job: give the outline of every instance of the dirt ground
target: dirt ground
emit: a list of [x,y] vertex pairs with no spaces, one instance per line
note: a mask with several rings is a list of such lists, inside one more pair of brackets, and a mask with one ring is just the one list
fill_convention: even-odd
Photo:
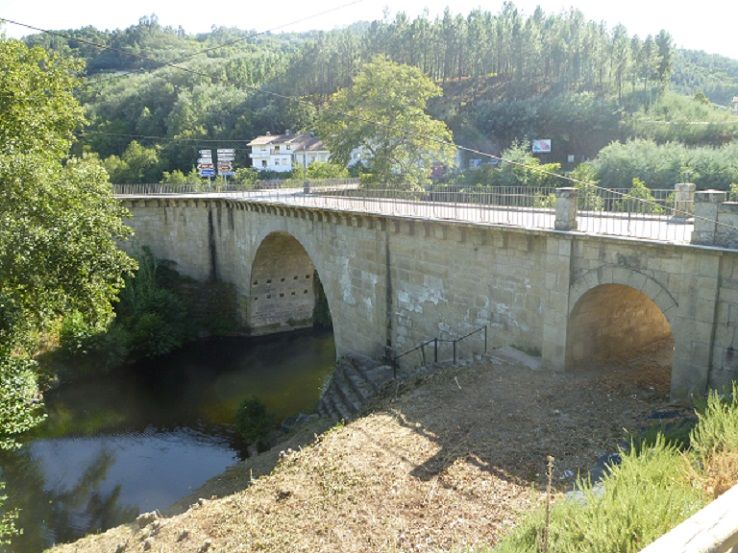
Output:
[[[555,481],[562,491],[572,484],[567,472],[587,471],[601,455],[614,451],[628,431],[636,432],[646,424],[649,412],[668,404],[668,350],[649,352],[635,362],[576,373],[537,372],[508,362],[485,361],[466,367],[443,369],[382,402],[373,412],[346,425],[338,425],[319,436],[312,444],[284,454],[272,472],[254,480],[251,485],[221,499],[203,500],[182,514],[157,520],[142,529],[135,523],[53,549],[54,553],[89,552],[311,552],[421,552],[456,551],[472,545],[493,544],[518,521],[521,515],[540,500],[547,455],[555,456]],[[245,486],[249,482],[248,467],[240,464],[202,490],[223,493]]]

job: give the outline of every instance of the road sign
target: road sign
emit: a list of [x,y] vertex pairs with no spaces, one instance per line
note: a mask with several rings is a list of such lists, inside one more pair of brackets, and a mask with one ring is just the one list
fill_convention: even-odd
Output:
[[234,175],[232,163],[228,162],[220,163],[219,161],[218,166],[218,174],[224,176],[230,176]]
[[212,155],[212,150],[208,149],[202,149],[204,150],[199,150],[199,154],[204,157],[211,157]]
[[231,154],[229,155],[235,155],[235,149],[217,149],[218,156]]
[[215,176],[215,170],[211,168],[209,169],[200,169],[199,173],[201,177],[211,177]]
[[213,162],[211,158],[199,158],[198,160],[198,164],[201,164],[208,165],[211,167],[213,166]]
[[199,163],[197,166],[198,171],[199,170],[204,169],[212,169],[214,168],[214,164],[212,163]]
[[231,162],[235,160],[235,157],[233,156],[223,156],[219,155],[218,158],[218,162]]

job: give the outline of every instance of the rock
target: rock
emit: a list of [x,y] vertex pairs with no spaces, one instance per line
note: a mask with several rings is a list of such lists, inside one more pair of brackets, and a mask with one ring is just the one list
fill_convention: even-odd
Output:
[[573,471],[569,469],[565,469],[559,479],[561,480],[565,480],[573,478],[575,475]]
[[209,550],[212,546],[212,540],[210,539],[206,539],[203,543],[199,550],[198,549],[199,553],[204,553]]
[[152,549],[154,541],[153,538],[147,538],[143,543],[143,547],[144,551],[148,551]]
[[178,543],[180,541],[186,540],[190,535],[190,533],[189,529],[183,529],[179,534],[177,539]]
[[157,511],[152,511],[150,512],[143,513],[137,516],[135,520],[137,524],[140,529],[157,520],[160,516]]
[[610,467],[621,463],[622,459],[619,453],[609,453],[598,457],[595,467],[591,470],[590,475],[592,482],[598,482],[602,480],[606,474],[610,472]]
[[284,500],[288,498],[292,495],[292,492],[288,490],[280,489],[277,493],[277,500],[280,501]]
[[127,544],[123,543],[121,543],[117,545],[114,551],[114,553],[122,553],[126,550]]

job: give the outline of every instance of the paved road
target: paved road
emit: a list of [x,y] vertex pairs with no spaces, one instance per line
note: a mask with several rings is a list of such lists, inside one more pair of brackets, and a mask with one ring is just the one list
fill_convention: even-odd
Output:
[[[484,225],[503,225],[535,229],[554,229],[554,210],[523,207],[510,207],[440,202],[397,200],[304,194],[300,188],[241,192],[205,193],[179,195],[173,194],[139,196],[135,195],[119,196],[127,198],[148,197],[182,198],[186,197],[211,198],[224,198],[237,200],[260,201],[338,210],[411,217],[425,219],[464,221]],[[669,217],[639,214],[611,213],[605,214],[588,212],[578,214],[578,230],[587,233],[638,238],[677,243],[689,243],[693,228],[692,221],[686,223]]]

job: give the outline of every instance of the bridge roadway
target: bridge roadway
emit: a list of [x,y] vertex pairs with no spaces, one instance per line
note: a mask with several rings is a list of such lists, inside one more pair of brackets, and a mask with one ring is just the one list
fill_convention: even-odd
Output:
[[[257,201],[344,211],[417,218],[425,220],[460,221],[483,225],[503,225],[523,228],[549,230],[554,229],[555,214],[553,209],[512,206],[497,206],[469,203],[456,203],[433,201],[416,201],[388,198],[353,197],[336,193],[323,194],[319,193],[305,194],[301,188],[218,193],[125,195],[119,197],[128,199],[145,198],[185,198],[189,197]],[[580,212],[578,214],[578,231],[586,234],[627,237],[681,244],[690,243],[694,225],[692,220],[677,219],[668,216],[637,213],[599,212]]]

